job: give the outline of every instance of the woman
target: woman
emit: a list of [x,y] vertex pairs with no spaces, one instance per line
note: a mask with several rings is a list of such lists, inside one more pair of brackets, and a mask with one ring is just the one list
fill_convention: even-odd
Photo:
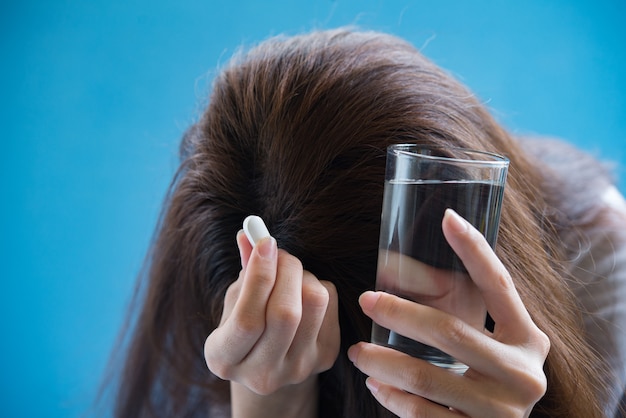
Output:
[[[615,210],[590,208],[583,214],[570,210],[569,202],[578,200],[583,188],[566,187],[571,165],[549,164],[528,151],[537,148],[514,139],[497,124],[471,93],[405,42],[385,34],[339,30],[269,40],[236,59],[216,78],[207,110],[181,141],[181,165],[170,191],[149,260],[140,313],[134,325],[117,403],[117,416],[265,416],[382,417],[391,415],[458,416],[598,417],[612,414],[623,386],[623,345],[608,322],[600,325],[596,314],[606,307],[582,303],[573,294],[584,294],[586,276],[577,269],[571,246]],[[452,212],[447,214],[441,227],[482,292],[496,325],[492,332],[472,332],[458,319],[387,294],[368,292],[374,285],[386,147],[393,143],[418,143],[471,148],[504,154],[511,160],[496,257],[472,228]],[[369,344],[371,319],[464,359],[470,369],[461,377],[389,349]],[[253,248],[238,230],[247,214],[260,214],[272,234]],[[598,336],[609,345],[601,356],[590,341]],[[623,274],[611,289],[624,292]],[[626,218],[616,214],[609,223],[626,224]],[[581,258],[593,252],[576,249]],[[588,311],[581,321],[581,303]],[[598,173],[595,162],[586,166]]]

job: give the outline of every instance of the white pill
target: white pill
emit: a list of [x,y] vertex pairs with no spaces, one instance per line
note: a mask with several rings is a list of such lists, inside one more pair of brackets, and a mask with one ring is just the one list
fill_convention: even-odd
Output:
[[264,222],[259,216],[252,215],[244,219],[243,225],[243,229],[248,239],[253,247],[263,238],[271,236]]

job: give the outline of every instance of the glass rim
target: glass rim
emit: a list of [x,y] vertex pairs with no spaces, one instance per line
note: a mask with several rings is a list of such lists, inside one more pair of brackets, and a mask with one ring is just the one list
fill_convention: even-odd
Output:
[[[508,166],[510,161],[507,157],[493,152],[460,147],[428,145],[424,145],[408,143],[393,144],[388,146],[387,150],[397,155],[402,154],[410,156],[418,156],[425,159],[437,161],[466,164],[474,164],[498,166]],[[446,150],[457,151],[468,155],[475,154],[486,157],[490,159],[470,159],[436,155],[430,155],[417,152],[419,149]]]

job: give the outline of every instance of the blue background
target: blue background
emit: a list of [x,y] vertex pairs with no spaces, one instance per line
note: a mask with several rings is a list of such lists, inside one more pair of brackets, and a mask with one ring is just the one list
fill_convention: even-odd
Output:
[[169,182],[176,167],[176,153],[180,135],[200,112],[216,70],[242,45],[249,46],[272,35],[351,24],[391,32],[411,41],[433,60],[456,75],[492,108],[497,118],[514,132],[547,134],[562,137],[617,165],[621,191],[625,191],[626,139],[625,1],[533,1],[515,2],[443,0],[437,1],[274,1],[84,1],[4,1],[0,7],[1,96],[0,131],[2,147],[0,225],[1,282],[0,417],[70,417],[94,414],[90,407],[121,324]]

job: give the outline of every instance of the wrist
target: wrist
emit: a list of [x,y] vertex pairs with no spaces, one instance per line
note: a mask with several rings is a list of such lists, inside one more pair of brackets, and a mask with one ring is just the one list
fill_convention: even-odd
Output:
[[312,375],[303,382],[298,384],[286,386],[269,395],[260,395],[252,391],[246,387],[236,382],[230,382],[232,414],[232,418],[249,418],[273,416],[279,416],[283,418],[297,417],[298,418],[317,418],[318,394],[317,375]]

